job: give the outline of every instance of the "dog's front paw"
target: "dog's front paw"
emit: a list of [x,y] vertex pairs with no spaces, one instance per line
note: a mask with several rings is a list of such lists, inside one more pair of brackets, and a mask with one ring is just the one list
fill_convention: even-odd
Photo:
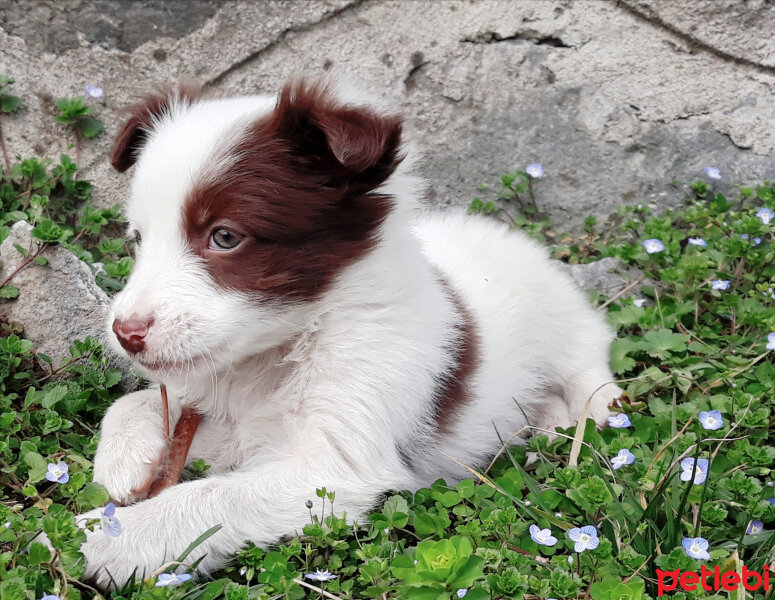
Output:
[[107,412],[101,428],[101,435],[94,462],[94,480],[105,486],[113,500],[121,504],[127,504],[146,498],[149,488],[159,475],[166,457],[168,443],[162,428],[161,416],[158,407],[157,390],[146,390],[120,398]]
[[94,481],[104,485],[113,501],[125,505],[146,498],[150,487],[160,474],[167,450],[167,446],[163,436],[153,437],[147,436],[141,439],[123,438],[101,441],[94,461]]
[[149,576],[162,565],[164,557],[159,548],[156,540],[149,534],[145,540],[142,533],[147,531],[135,507],[118,507],[110,515],[111,519],[106,519],[104,507],[80,514],[77,518],[77,523],[86,532],[86,541],[80,548],[86,559],[85,579],[92,581],[96,586],[103,590],[110,588],[121,589],[132,576],[140,579]]

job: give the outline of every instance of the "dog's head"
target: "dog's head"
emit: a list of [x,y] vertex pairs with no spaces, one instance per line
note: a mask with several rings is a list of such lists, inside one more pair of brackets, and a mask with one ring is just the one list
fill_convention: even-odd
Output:
[[117,137],[111,163],[121,172],[135,166],[126,212],[130,234],[136,241],[135,267],[123,291],[115,297],[110,318],[111,339],[154,379],[170,379],[221,368],[289,340],[308,309],[326,293],[342,271],[368,253],[379,239],[380,228],[392,209],[394,198],[380,190],[402,160],[400,119],[348,98],[334,84],[297,82],[287,85],[278,96],[257,96],[228,99],[206,99],[190,88],[154,95],[131,109],[131,116]]

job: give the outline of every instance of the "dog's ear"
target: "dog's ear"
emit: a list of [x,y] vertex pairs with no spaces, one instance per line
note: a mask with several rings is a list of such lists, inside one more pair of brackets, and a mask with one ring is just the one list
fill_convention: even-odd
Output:
[[381,114],[377,109],[366,106],[345,104],[337,98],[331,84],[298,81],[286,85],[281,93],[274,113],[271,119],[272,125],[284,140],[290,143],[295,160],[313,170],[339,174],[344,179],[354,179],[385,180],[401,161],[400,151],[402,124],[398,116]]
[[159,89],[152,93],[147,95],[139,102],[127,108],[130,116],[117,135],[111,156],[111,164],[118,172],[124,172],[136,163],[137,157],[149,134],[153,130],[155,123],[171,110],[172,106],[177,103],[191,103],[198,99],[202,96],[201,86],[193,84],[182,84],[178,87],[173,89]]

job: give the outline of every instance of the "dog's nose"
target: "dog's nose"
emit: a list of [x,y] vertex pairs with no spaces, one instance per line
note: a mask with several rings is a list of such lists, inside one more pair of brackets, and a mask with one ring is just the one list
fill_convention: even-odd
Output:
[[133,314],[127,320],[115,319],[112,325],[112,329],[122,347],[129,352],[135,354],[142,352],[145,346],[145,339],[149,330],[153,323],[153,317],[143,318]]

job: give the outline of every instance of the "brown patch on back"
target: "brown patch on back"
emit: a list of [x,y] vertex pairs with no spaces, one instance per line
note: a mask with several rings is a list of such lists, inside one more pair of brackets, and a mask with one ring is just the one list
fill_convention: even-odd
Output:
[[[340,105],[324,84],[308,84],[302,81],[285,86],[272,113],[254,123],[229,154],[235,158],[225,172],[195,186],[184,205],[184,228],[192,250],[203,258],[211,277],[223,287],[286,301],[309,301],[325,291],[338,273],[373,248],[379,226],[391,211],[393,198],[374,192],[395,170],[400,162],[401,120],[397,117],[380,115],[367,108]],[[208,248],[209,236],[217,227],[225,227],[246,237],[237,249],[226,253]]]
[[448,433],[456,417],[464,406],[473,399],[470,387],[470,380],[479,363],[479,339],[472,316],[458,294],[442,276],[438,278],[447,292],[461,318],[461,322],[457,327],[458,331],[451,351],[455,357],[455,367],[453,371],[440,379],[434,394],[435,404],[436,430],[440,433]]
[[135,164],[138,152],[144,144],[153,125],[154,118],[159,118],[168,110],[175,99],[193,102],[202,97],[201,87],[194,83],[180,84],[176,89],[159,89],[155,92],[147,95],[138,102],[126,109],[130,116],[117,135],[111,156],[111,164],[118,172],[124,172]]

